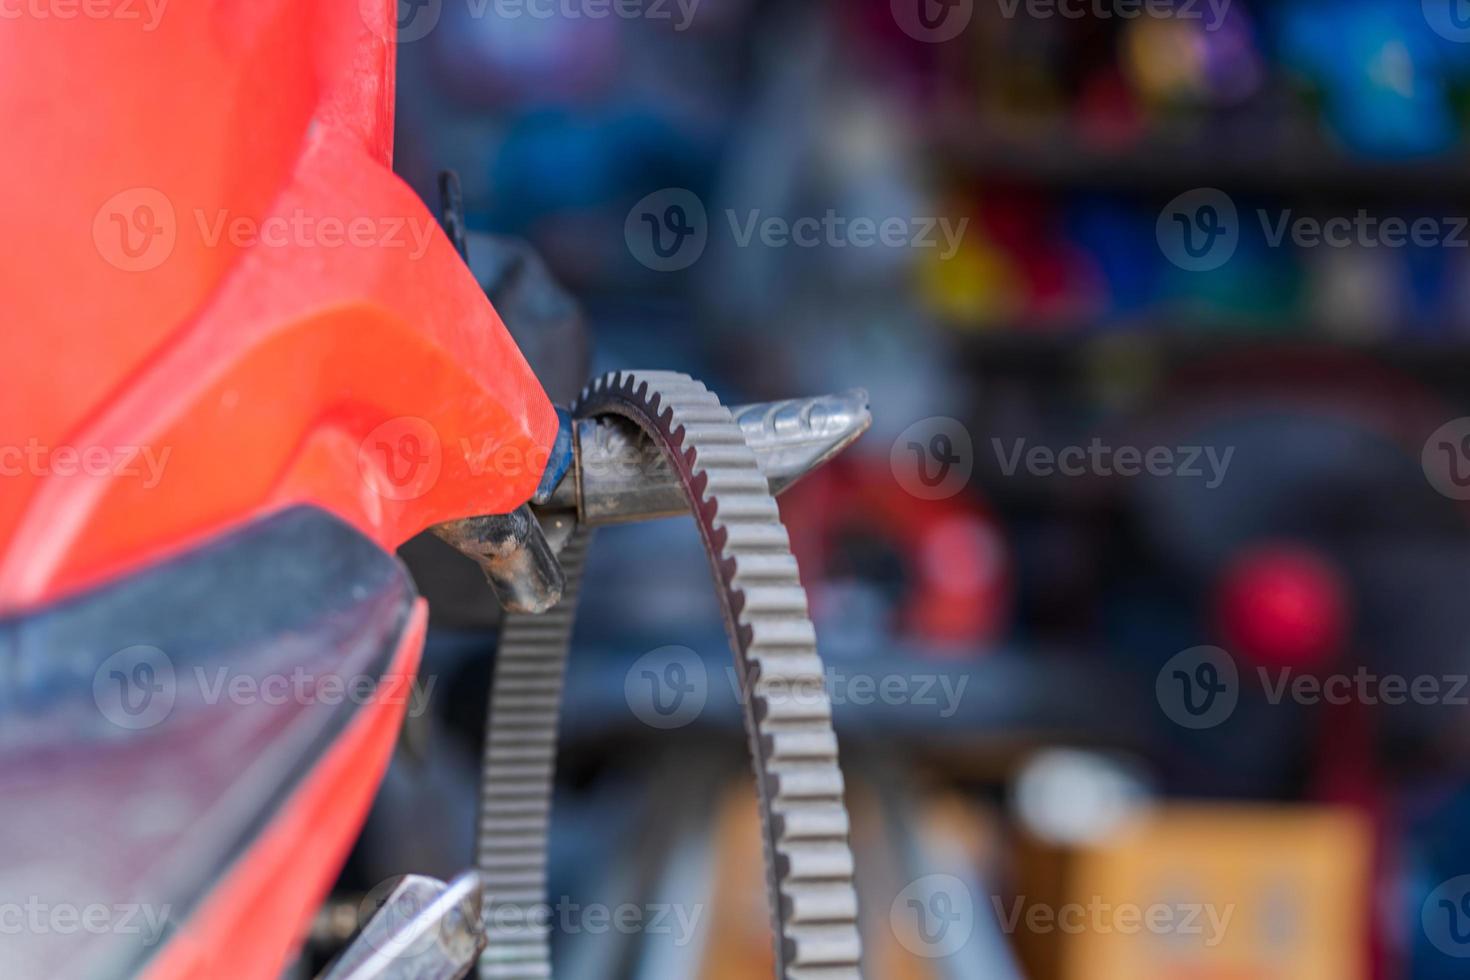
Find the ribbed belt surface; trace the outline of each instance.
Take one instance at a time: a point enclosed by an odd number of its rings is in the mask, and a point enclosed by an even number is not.
[[[765,477],[732,414],[701,383],[673,372],[614,372],[585,388],[573,412],[580,417],[614,414],[630,419],[650,435],[680,476],[711,562],[736,662],[760,801],[778,978],[785,980],[859,980],[860,946],[848,818],[823,670],[795,558]],[[480,962],[480,977],[519,980],[551,977],[546,899],[546,853],[561,690],[589,529],[576,530],[561,556],[568,578],[563,600],[546,615],[507,615],[492,690],[479,828],[479,865],[486,882],[485,909],[489,944]]]

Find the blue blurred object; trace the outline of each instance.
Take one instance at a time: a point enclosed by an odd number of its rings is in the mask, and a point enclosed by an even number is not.
[[[616,81],[627,37],[616,18],[548,16],[534,12],[540,9],[534,4],[495,5],[490,16],[477,12],[474,4],[446,4],[440,29],[434,31],[426,41],[435,45],[436,69],[454,96],[467,103],[487,106],[543,105],[598,96]]]
[[[1424,788],[1411,799],[1404,819],[1407,839],[1411,842],[1393,905],[1398,933],[1407,938],[1408,975],[1414,980],[1462,980],[1466,974],[1466,960],[1449,954],[1436,946],[1422,923],[1427,916],[1437,914],[1440,910],[1426,907],[1437,889],[1444,883],[1465,874],[1470,867],[1470,850],[1463,830],[1470,821],[1470,789],[1452,784]]]
[[[1064,219],[1067,235],[1092,256],[1106,279],[1110,302],[1110,315],[1125,316],[1146,310],[1154,301],[1164,260],[1156,241],[1152,214],[1109,197],[1089,196],[1080,200]]]
[[[1408,157],[1442,152],[1456,143],[1457,131],[1443,74],[1442,47],[1430,29],[1419,3],[1402,0],[1295,0],[1280,11],[1280,44],[1287,63],[1314,79],[1326,94],[1326,108],[1332,129],[1350,149],[1374,156]]]
[[[1404,250],[1402,261],[1406,267],[1410,309],[1407,319],[1410,330],[1418,334],[1442,337],[1446,335],[1454,312],[1449,303],[1455,270],[1451,266],[1451,252],[1442,246],[1426,247],[1409,244]]]
[[[1300,256],[1287,242],[1280,247],[1272,247],[1256,218],[1256,209],[1240,203],[1241,233],[1235,255],[1219,268],[1201,272],[1187,271],[1167,262],[1161,264],[1160,310],[1189,315],[1179,323],[1185,329],[1223,325],[1262,326],[1283,331],[1299,331],[1303,325],[1296,317],[1303,279]]]

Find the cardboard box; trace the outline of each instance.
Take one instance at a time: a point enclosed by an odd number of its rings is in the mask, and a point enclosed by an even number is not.
[[[1349,810],[1297,807],[1168,806],[1153,811],[1101,845],[1065,851],[1033,843],[1024,848],[1018,894],[992,904],[1004,930],[1014,937],[1031,980],[1363,980],[1367,977],[1372,838],[1366,822]]]

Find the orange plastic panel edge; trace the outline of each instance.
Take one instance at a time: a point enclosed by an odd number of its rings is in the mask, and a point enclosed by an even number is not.
[[[295,504],[317,504],[348,520],[388,550],[438,520],[511,510],[532,495],[556,432],[556,414],[505,329],[430,213],[388,167],[393,118],[394,0],[219,0],[156,6],[120,5],[114,18],[21,18],[0,31],[0,117],[9,147],[0,162],[0,282],[9,320],[0,336],[0,612],[25,609],[105,580],[256,516]],[[157,11],[156,19],[125,20],[123,9]]]
[[[379,696],[369,701],[240,861],[216,887],[179,936],[171,941],[142,975],[147,980],[193,980],[211,976],[266,980],[280,975],[335,878],[382,779],[407,708],[407,698]],[[425,638],[427,605],[419,600],[397,651],[378,691],[403,691],[415,677]]]

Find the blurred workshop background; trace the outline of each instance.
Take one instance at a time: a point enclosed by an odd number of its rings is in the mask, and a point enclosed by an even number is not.
[[[850,454],[783,497],[827,660],[855,830],[869,976],[886,980],[1272,980],[1465,977],[1470,964],[1470,518],[1470,231],[1470,7],[1461,0],[625,0],[436,0],[402,5],[397,170],[431,203],[441,169],[461,175],[477,272],[505,256],[494,235],[527,241],[582,310],[594,371],[650,365],[693,373],[732,403],[865,387],[875,425]],[[746,979],[771,973],[756,812],[726,643],[693,524],[674,520],[602,532],[594,550],[572,657],[555,812],[552,896],[570,907],[639,905],[642,926],[597,928],[570,911],[557,931],[559,977]],[[432,711],[415,719],[342,885],[345,896],[409,869],[448,877],[471,859],[478,758],[495,638],[487,594],[437,598],[426,671],[439,678]],[[511,324],[559,400],[578,388],[576,311],[552,304],[537,324]],[[669,719],[639,700],[640,665],[678,663],[697,705]]]

